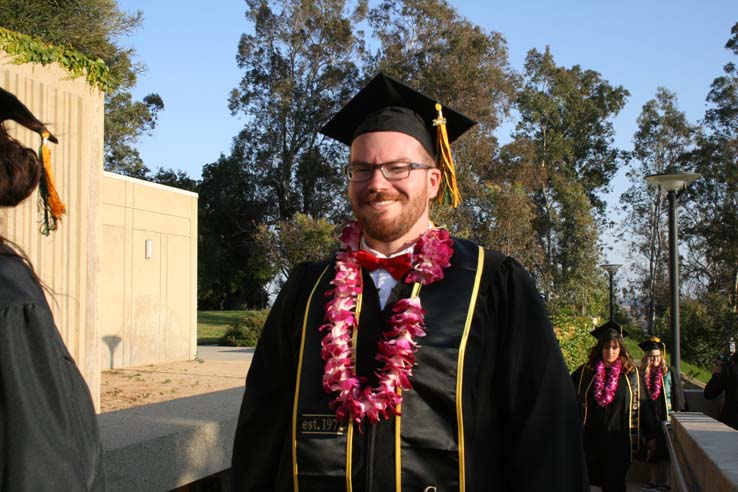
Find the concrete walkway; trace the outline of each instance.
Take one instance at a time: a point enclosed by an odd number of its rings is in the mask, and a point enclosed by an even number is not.
[[[255,349],[254,347],[232,347],[212,345],[198,345],[197,350],[197,354],[198,358],[208,361],[209,360],[232,361],[247,361],[249,365],[250,365]]]

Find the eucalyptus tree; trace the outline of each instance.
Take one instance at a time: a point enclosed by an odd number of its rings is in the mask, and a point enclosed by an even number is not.
[[[638,128],[633,138],[634,146],[630,168],[627,173],[629,187],[620,197],[621,208],[625,212],[622,227],[631,244],[630,253],[637,282],[637,295],[641,300],[642,314],[646,319],[648,332],[653,333],[657,316],[663,316],[669,304],[668,289],[668,246],[665,241],[667,229],[667,219],[664,198],[658,189],[647,185],[645,177],[651,174],[661,173],[683,167],[687,153],[691,150],[696,128],[689,124],[685,115],[678,107],[676,94],[662,87],[658,87],[655,98],[645,103],[637,120]]]
[[[612,120],[623,107],[629,92],[621,86],[613,86],[596,71],[583,69],[578,65],[568,68],[557,66],[550,51],[547,47],[544,53],[532,49],[526,57],[523,88],[518,93],[515,106],[520,117],[513,134],[514,141],[503,151],[508,166],[513,166],[529,188],[536,208],[535,228],[545,260],[541,271],[536,272],[544,281],[542,286],[546,296],[557,305],[565,306],[582,315],[594,299],[601,275],[597,268],[599,253],[597,220],[603,218],[605,203],[598,195],[608,189],[611,180],[622,161],[622,153],[614,145]]]
[[[496,167],[494,157],[499,149],[493,133],[510,111],[519,79],[509,65],[507,43],[500,33],[486,30],[464,18],[445,0],[404,0],[400,1],[382,1],[368,12],[372,35],[379,41],[378,49],[369,55],[368,72],[382,70],[478,121],[478,125],[468,132],[453,145],[459,185],[463,200],[459,208],[435,207],[432,213],[434,220],[448,226],[455,234],[471,238],[481,243],[517,255],[526,251],[524,239],[511,226],[515,210],[507,207],[521,197],[514,185],[509,185]],[[527,258],[520,258],[528,265]]]
[[[702,174],[702,178],[689,187],[694,198],[689,205],[694,218],[689,225],[687,231],[695,241],[694,254],[689,259],[693,275],[707,291],[723,296],[733,312],[738,311],[738,215],[738,114],[738,69],[732,61],[724,66],[722,75],[714,79],[706,99],[708,108],[702,123],[702,131],[697,138],[697,147],[692,156],[692,169]],[[738,55],[738,22],[732,28],[731,37],[725,47]]]
[[[246,0],[246,17],[251,25],[251,32],[243,34],[238,45],[237,64],[243,71],[243,77],[230,96],[230,108],[233,113],[245,115],[246,123],[234,144],[243,148],[242,158],[256,180],[259,190],[273,205],[262,222],[275,223],[280,220],[288,220],[297,212],[319,216],[329,216],[340,213],[345,207],[342,190],[344,182],[339,170],[345,158],[345,150],[323,140],[317,131],[356,90],[360,82],[358,62],[363,54],[363,44],[354,31],[354,25],[364,18],[366,6],[362,1],[350,8],[346,0],[327,0],[312,2],[297,0],[272,1],[262,0]]]

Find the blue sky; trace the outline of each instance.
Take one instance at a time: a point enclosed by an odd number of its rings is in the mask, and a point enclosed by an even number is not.
[[[733,24],[738,21],[738,3],[733,0],[696,1],[676,0],[626,0],[615,2],[574,0],[462,1],[455,0],[450,2],[464,16],[488,30],[500,32],[508,42],[510,62],[514,69],[521,71],[526,52],[534,47],[541,51],[549,45],[558,64],[568,67],[575,64],[600,72],[611,84],[622,85],[631,92],[627,105],[615,121],[616,145],[630,149],[637,118],[643,104],[654,96],[658,86],[664,86],[678,94],[680,107],[694,123],[703,116],[709,85],[731,58],[731,53],[723,48]],[[143,10],[145,23],[134,35],[121,41],[137,50],[139,59],[147,68],[133,94],[139,98],[151,92],[158,92],[166,104],[153,135],[142,137],[139,147],[145,162],[152,169],[160,166],[185,169],[192,177],[199,178],[203,164],[216,161],[220,153],[228,153],[232,139],[244,122],[230,114],[227,105],[228,92],[241,80],[235,57],[239,36],[249,28],[244,16],[246,5],[243,0],[219,0],[206,3],[187,0],[120,0],[121,9],[128,11]],[[513,124],[509,122],[498,130],[499,139],[505,142]],[[619,175],[614,184],[616,191],[624,189],[624,178]]]
[[[508,42],[510,65],[521,72],[526,53],[533,48],[543,51],[549,45],[558,65],[569,67],[576,64],[600,72],[612,85],[621,85],[631,92],[626,106],[614,121],[617,147],[630,150],[638,116],[644,103],[655,96],[657,87],[663,86],[677,94],[680,108],[693,124],[703,117],[706,95],[712,80],[721,74],[724,63],[738,60],[724,47],[733,24],[738,21],[738,3],[734,0],[623,0],[617,1],[575,0],[450,0],[462,15],[489,31],[499,31]],[[194,178],[201,178],[202,165],[216,161],[220,154],[229,152],[231,141],[244,123],[227,109],[228,94],[241,80],[235,57],[239,37],[249,28],[244,15],[246,5],[243,0],[217,0],[207,3],[188,0],[119,0],[122,10],[142,10],[145,24],[135,34],[121,42],[136,48],[139,61],[148,66],[133,93],[139,99],[151,92],[159,93],[166,104],[153,135],[142,137],[139,149],[147,166],[183,169]],[[628,264],[624,249],[628,244],[606,230],[602,239],[606,246],[603,260]],[[613,180],[612,191],[607,197],[611,218],[618,219],[614,210],[619,196],[627,187],[624,169]],[[507,142],[514,123],[510,119],[497,130],[501,143]]]

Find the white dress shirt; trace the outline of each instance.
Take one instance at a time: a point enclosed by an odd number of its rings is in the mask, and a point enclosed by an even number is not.
[[[375,286],[377,288],[381,309],[385,309],[384,308],[392,290],[398,281],[385,269],[381,268],[377,268],[376,270],[369,272]],[[361,245],[361,249],[373,254],[379,258],[390,258],[408,253],[412,254],[414,248],[414,244],[403,250],[388,256],[370,248],[366,243],[362,236]]]

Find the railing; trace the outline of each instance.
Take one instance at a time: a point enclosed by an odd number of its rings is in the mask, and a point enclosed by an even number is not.
[[[662,422],[662,426],[666,439],[667,447],[669,454],[671,463],[672,489],[676,492],[689,492],[683,475],[682,468],[677,456],[672,436],[671,427],[670,422]]]

